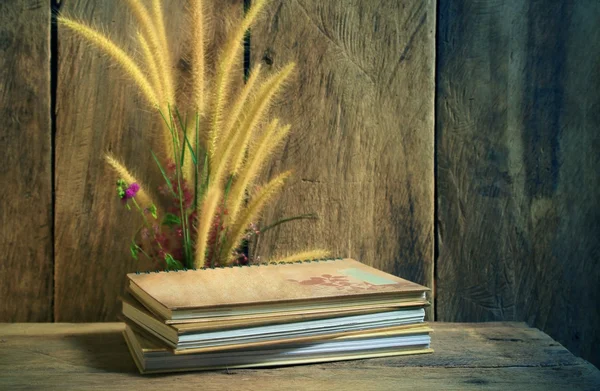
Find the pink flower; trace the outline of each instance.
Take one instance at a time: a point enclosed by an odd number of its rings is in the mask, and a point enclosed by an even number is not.
[[[134,198],[138,191],[139,191],[140,187],[137,183],[133,182],[135,183],[130,184],[128,188],[125,190],[124,199],[129,199]]]

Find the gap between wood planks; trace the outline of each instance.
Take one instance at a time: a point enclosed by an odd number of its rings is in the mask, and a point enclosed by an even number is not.
[[[55,258],[55,216],[56,196],[55,192],[56,142],[55,143],[57,129],[56,120],[56,112],[58,76],[58,33],[57,18],[61,7],[60,0],[50,0],[50,7],[51,16],[50,25],[50,101],[51,151],[50,163],[51,167],[50,171],[51,177],[51,217],[52,219],[50,232],[51,238],[52,264],[52,282],[53,286],[50,307],[50,321],[55,322],[55,297],[56,293],[55,272],[56,265]]]
[[[433,147],[433,237],[433,273],[432,290],[433,312],[433,320],[438,321],[437,285],[438,275],[439,241],[439,236],[438,215],[439,211],[438,204],[438,158],[437,154],[438,142],[438,123],[437,119],[438,83],[439,79],[438,70],[438,58],[437,54],[439,37],[439,17],[440,1],[436,1],[435,12],[435,22],[434,27],[435,31],[434,44],[434,58],[433,62],[434,70],[433,101],[433,124],[434,128]]]

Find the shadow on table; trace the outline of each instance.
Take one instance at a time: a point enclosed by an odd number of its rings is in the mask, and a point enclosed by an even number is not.
[[[76,344],[85,355],[81,360],[85,360],[85,365],[93,369],[104,371],[120,373],[138,373],[137,369],[129,351],[123,336],[119,330],[112,332],[108,332],[88,334],[77,334],[68,336],[67,338],[72,338],[75,346]]]

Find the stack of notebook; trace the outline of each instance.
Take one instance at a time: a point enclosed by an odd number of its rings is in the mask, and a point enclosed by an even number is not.
[[[181,271],[128,274],[128,294],[123,300],[123,314],[126,321],[125,338],[140,372],[147,373],[225,368],[260,367],[366,358],[430,352],[430,330],[424,322],[427,288],[383,272],[351,259],[339,259]]]

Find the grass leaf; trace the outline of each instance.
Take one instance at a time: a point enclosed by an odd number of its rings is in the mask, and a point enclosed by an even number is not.
[[[265,232],[282,224],[293,221],[298,220],[318,220],[319,218],[317,214],[315,213],[308,213],[310,214],[305,214],[289,217],[284,218],[273,223],[259,230],[261,234]]]
[[[175,108],[175,110],[179,124],[183,132],[184,140],[181,153],[181,166],[185,165],[184,164],[186,147],[186,144],[191,154],[194,165],[197,165],[196,157],[192,147],[187,137],[187,115],[185,121],[182,118],[178,108]]]
[[[186,145],[190,152],[192,158],[193,164],[197,166],[198,162],[197,161],[197,157],[195,152],[194,151],[193,147],[190,142],[188,136],[187,138],[187,133],[188,132],[184,131],[184,138],[185,144],[183,149],[185,152],[185,147]],[[183,163],[183,152],[182,154],[182,165]]]
[[[167,184],[169,189],[174,196],[177,197],[177,195],[174,190],[171,182],[166,173],[164,169],[154,152],[151,149],[151,152],[152,156],[160,170],[162,175],[165,180]]]
[[[162,225],[169,225],[167,226],[179,225],[181,224],[181,220],[180,217],[171,213],[167,213],[164,218],[162,222]]]
[[[138,252],[138,246],[134,243],[132,242],[130,245],[130,250],[132,257],[136,260],[138,260],[139,259],[137,254]]]
[[[167,264],[167,269],[170,270],[178,270],[183,269],[183,264],[179,261],[175,259],[174,259],[172,255],[167,253],[165,256],[165,261]]]

